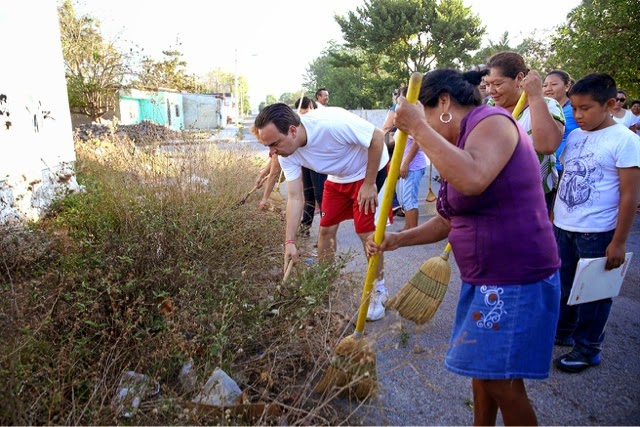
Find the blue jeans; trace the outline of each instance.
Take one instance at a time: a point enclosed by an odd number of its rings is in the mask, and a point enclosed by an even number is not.
[[[612,239],[615,230],[597,233],[583,233],[567,231],[554,226],[554,231],[562,264],[560,271],[561,291],[560,310],[556,338],[561,339],[572,337],[575,343],[575,348],[585,355],[594,356],[600,353],[605,336],[605,329],[612,305],[612,298],[569,306],[567,304],[574,278],[579,258],[596,258],[605,256],[606,249]]]

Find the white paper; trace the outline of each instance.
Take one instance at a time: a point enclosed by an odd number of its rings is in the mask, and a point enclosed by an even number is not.
[[[597,258],[581,258],[578,262],[575,276],[570,295],[567,304],[574,305],[594,301],[612,297],[619,295],[620,289],[632,257],[633,253],[629,252],[625,254],[625,262],[619,267],[612,270],[605,270],[607,257]]]

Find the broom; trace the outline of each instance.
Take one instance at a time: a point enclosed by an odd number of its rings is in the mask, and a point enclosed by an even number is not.
[[[434,202],[437,198],[435,194],[432,189],[432,165],[430,162],[428,188],[428,193],[426,197],[426,202]]]
[[[379,257],[378,253],[369,258],[368,267],[355,329],[354,333],[340,341],[330,362],[327,373],[314,389],[319,393],[324,393],[338,387],[342,393],[347,392],[359,399],[363,399],[375,393],[377,386],[376,356],[368,342],[364,337],[364,328]],[[374,240],[378,245],[382,242],[397,180],[402,158],[408,137],[406,133],[400,131],[391,163],[374,235]],[[422,73],[414,72],[411,76],[408,88],[407,101],[413,103],[417,101],[422,79]]]
[[[245,204],[248,199],[256,190],[260,188],[267,179],[268,175],[261,179],[259,183],[254,186],[240,201],[236,203],[235,207],[239,207]]]
[[[450,278],[451,268],[448,262],[451,246],[448,242],[443,253],[426,261],[414,275],[387,304],[387,308],[396,310],[400,316],[421,326],[433,317],[445,295]],[[512,113],[515,119],[522,111],[527,101],[527,94],[523,91]]]
[[[443,253],[424,262],[419,269],[413,276],[387,304],[387,308],[395,310],[404,318],[421,325],[430,320],[434,315],[445,295],[451,275],[451,268],[448,261],[451,246],[448,242]]]

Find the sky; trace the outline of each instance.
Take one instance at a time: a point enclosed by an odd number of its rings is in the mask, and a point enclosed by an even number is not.
[[[270,94],[279,97],[283,92],[301,92],[306,71],[310,63],[321,54],[331,40],[342,41],[342,33],[334,18],[335,14],[343,16],[364,4],[364,0],[181,0],[172,2],[153,0],[72,0],[77,14],[86,14],[99,20],[104,38],[108,40],[118,39],[142,47],[146,54],[158,60],[162,58],[162,51],[175,47],[184,54],[183,58],[187,63],[187,72],[202,75],[216,67],[246,77],[253,109]],[[505,31],[509,31],[510,45],[514,45],[535,31],[542,32],[565,22],[567,14],[580,4],[580,0],[537,0],[533,2],[521,2],[502,0],[463,0],[481,19],[487,30],[483,44],[498,40]]]

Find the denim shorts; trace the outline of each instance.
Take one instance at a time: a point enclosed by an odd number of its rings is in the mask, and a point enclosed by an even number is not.
[[[405,210],[417,209],[419,207],[418,200],[419,186],[422,178],[425,174],[426,168],[422,168],[414,171],[409,171],[406,178],[399,178],[396,185],[396,192],[398,195],[398,199],[401,207]]]
[[[559,273],[556,272],[547,278],[537,282],[519,285],[489,285],[475,286],[463,281],[462,285],[449,348],[445,360],[445,369],[457,374],[482,379],[512,379],[516,378],[543,379],[548,377],[552,355],[560,298],[560,286]]]

